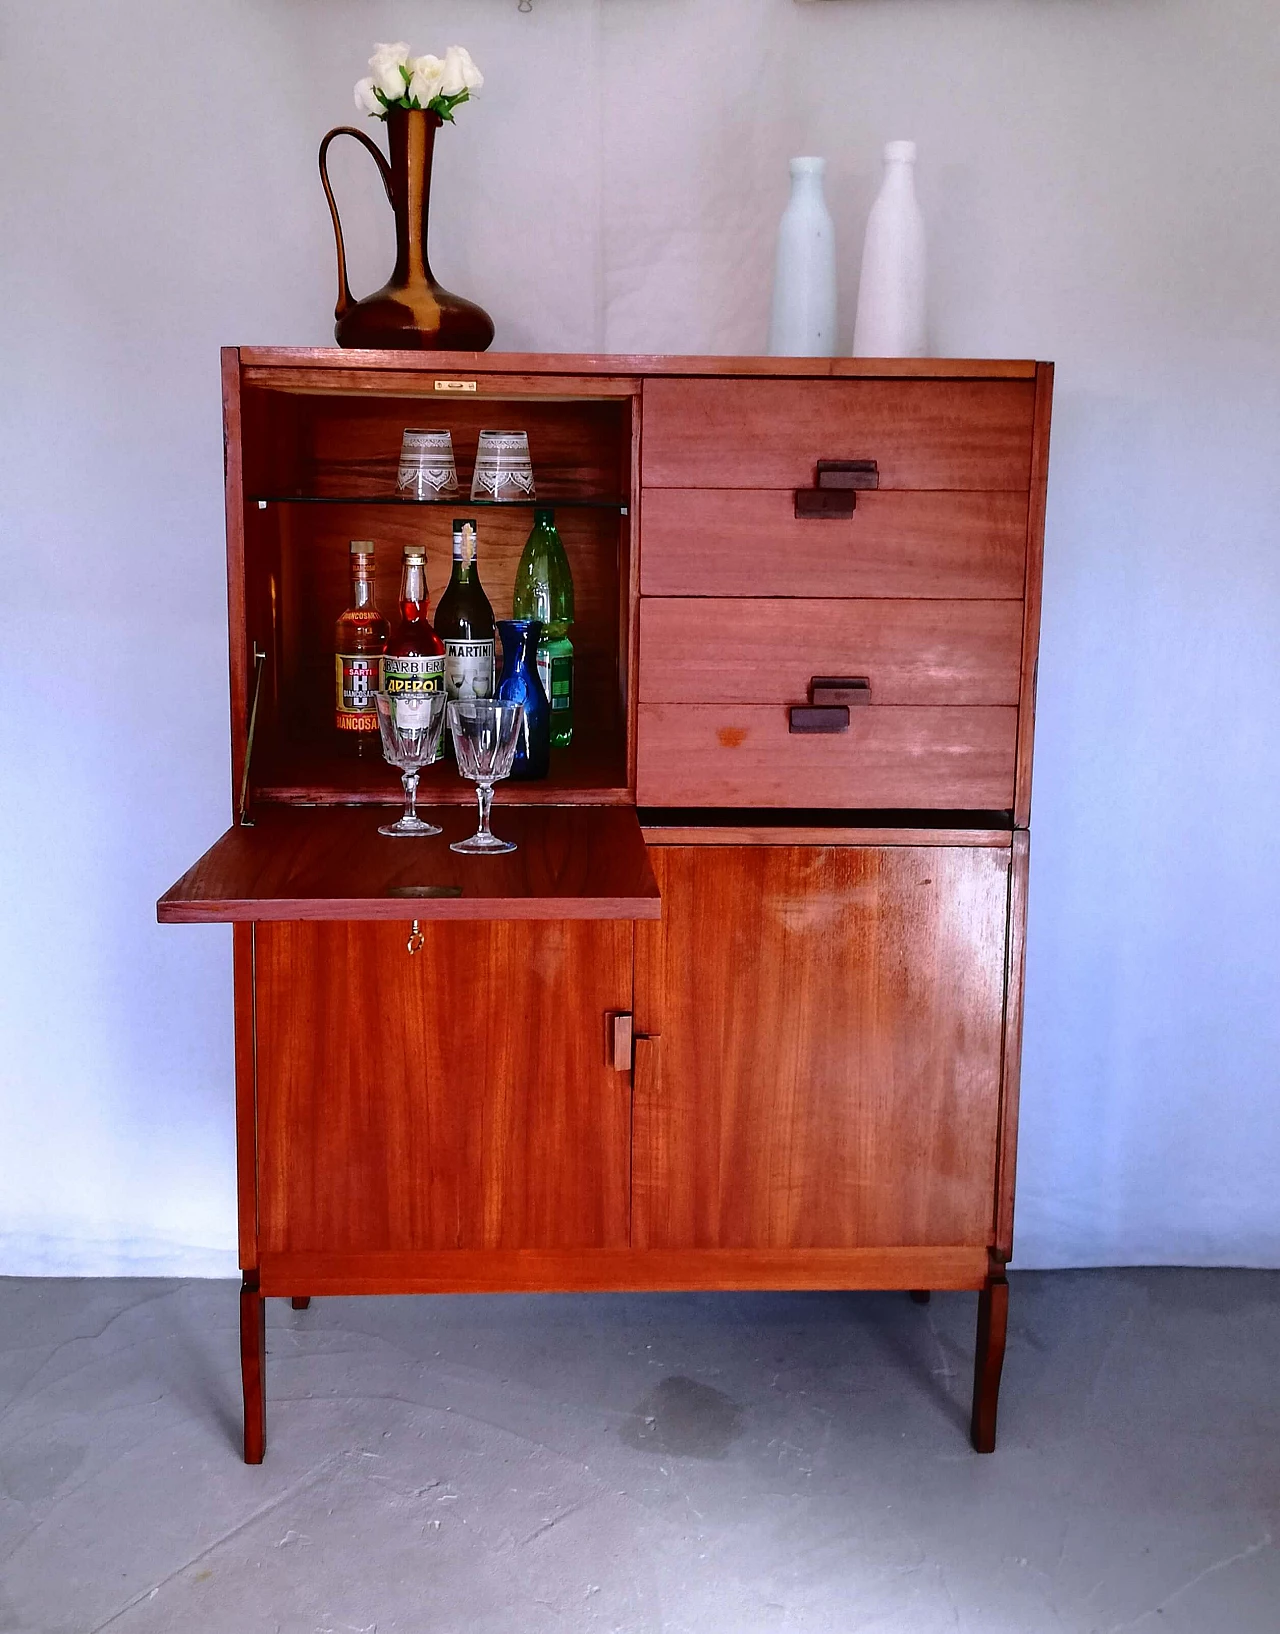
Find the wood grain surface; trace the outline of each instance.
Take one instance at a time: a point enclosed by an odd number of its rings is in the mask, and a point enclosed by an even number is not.
[[[308,384],[336,380],[340,391],[351,389],[344,381],[350,374],[369,375],[379,382],[387,374],[401,373],[429,391],[433,376],[543,375],[568,378],[654,375],[951,379],[1029,379],[1037,368],[1033,360],[961,359],[782,358],[763,356],[632,354],[578,354],[435,352],[361,349],[356,360],[350,351],[338,347],[318,348],[245,346],[234,350],[255,385],[258,373],[277,389],[294,389],[281,383],[301,369]],[[554,390],[555,379],[543,385]]]
[[[814,486],[817,460],[875,459],[880,489],[1027,490],[1030,478],[1031,434],[1035,388],[1031,381],[650,379],[643,385],[643,487],[794,489]]]
[[[1022,624],[1021,603],[1006,601],[739,599],[644,597],[640,605],[640,703],[769,704],[805,703],[813,677],[866,677],[870,682],[871,708],[902,705],[1018,705]]]
[[[788,710],[783,706],[641,704],[638,713],[637,799],[642,806],[920,808],[1005,810],[1012,803],[1017,710],[992,707],[871,707],[851,710],[848,731],[826,737],[791,734]]]
[[[257,926],[258,1127],[261,1253],[626,1246],[628,1236],[630,1086],[608,1062],[606,1013],[632,1008],[633,926],[617,923],[424,925],[425,946],[410,956],[401,926],[362,923],[278,924]],[[320,1279],[289,1292],[323,1293]]]
[[[1022,599],[1024,585],[1028,508],[1027,492],[862,492],[849,520],[796,520],[791,490],[652,487],[643,492],[641,591],[647,596],[788,596],[992,598]]]
[[[776,827],[736,823],[732,826],[646,826],[641,830],[648,846],[933,846],[937,847],[968,846],[1010,850],[1013,837],[1010,830],[906,827]]]
[[[998,1126],[1008,852],[983,849],[740,848],[655,849],[653,857],[665,908],[660,923],[637,927],[636,1005],[636,1048],[632,1242],[638,1248],[814,1248],[990,1244]],[[939,1286],[924,1275],[902,1286]]]
[[[239,1264],[242,1270],[255,1269],[258,1263],[257,1226],[256,1110],[256,1034],[254,1010],[254,929],[249,923],[233,926],[233,1007],[238,1246]]]
[[[516,852],[490,856],[462,855],[449,850],[449,843],[475,832],[476,813],[459,807],[419,808],[422,815],[440,824],[444,834],[421,839],[384,837],[376,829],[392,814],[372,808],[262,808],[255,828],[232,828],[159,900],[157,912],[161,923],[290,920],[380,920],[593,919],[657,918],[661,904],[634,809],[613,807],[506,807],[494,802],[493,832],[517,842]]]
[[[295,1289],[307,1288],[314,1295],[511,1292],[845,1289],[867,1290],[904,1288],[922,1283],[934,1289],[981,1289],[987,1275],[987,1251],[971,1247],[744,1250],[500,1249],[347,1253],[338,1252],[265,1254],[262,1269],[263,1289],[271,1296],[291,1296]]]
[[[1029,824],[1032,780],[1032,759],[1041,621],[1044,539],[1054,370],[1052,364],[1040,364],[1037,369],[1031,493],[1028,521],[1026,585],[1024,595],[1024,627],[1021,699],[1014,810],[1016,823],[1023,828]]]
[[[1008,929],[1005,964],[1005,1007],[1001,1078],[1001,1110],[992,1253],[1000,1264],[1011,1260],[1013,1248],[1014,1204],[1019,1112],[1025,978],[1025,955],[1030,838],[1026,830],[1018,829],[1012,836]]]

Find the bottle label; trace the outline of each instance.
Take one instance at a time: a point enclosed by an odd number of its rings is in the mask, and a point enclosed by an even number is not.
[[[453,560],[468,570],[474,565],[477,551],[476,531],[469,525],[453,533]]]
[[[373,692],[378,688],[380,658],[376,655],[347,655],[337,654],[335,658],[336,699],[335,721],[338,730],[364,732],[378,730]]]
[[[552,712],[567,711],[572,707],[572,657],[567,655],[549,657],[549,686],[544,679],[544,689],[548,694]],[[539,661],[541,671],[541,653]]]
[[[446,639],[445,675],[447,695],[451,699],[463,697],[488,698],[494,693],[494,641],[467,641]]]
[[[398,695],[440,692],[445,691],[445,655],[384,655],[382,659],[382,689],[392,696]]]

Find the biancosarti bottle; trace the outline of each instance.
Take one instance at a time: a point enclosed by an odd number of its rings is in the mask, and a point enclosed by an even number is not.
[[[470,697],[485,698],[494,696],[494,620],[491,606],[481,585],[478,572],[476,523],[468,518],[453,521],[453,572],[436,610],[435,629],[445,646],[445,683],[448,698]]]
[[[855,324],[853,355],[865,357],[914,357],[926,355],[926,249],[924,223],[916,197],[914,179],[916,144],[910,141],[892,141],[885,146],[885,177],[869,216],[864,245]]]
[[[445,648],[429,619],[430,601],[427,587],[425,546],[407,544],[403,550],[400,601],[401,622],[387,644],[382,661],[382,689],[392,695],[438,692],[445,691]]]
[[[351,593],[349,605],[338,618],[335,628],[335,725],[343,740],[350,743],[357,754],[380,752],[379,733],[374,693],[380,684],[380,660],[388,642],[388,622],[374,603],[374,546],[371,541],[355,540],[350,542]]]
[[[538,645],[537,662],[544,693],[550,701],[551,717],[550,743],[554,747],[567,747],[572,740],[574,720],[573,647],[566,634],[574,619],[574,590],[568,559],[554,522],[554,510],[539,507],[534,513],[534,524],[517,568],[513,598],[513,615],[518,620],[536,620],[543,626]]]
[[[824,158],[799,156],[790,160],[791,195],[779,224],[768,353],[774,356],[833,356],[836,336],[836,270],[834,225],[823,194]]]
[[[515,619],[499,621],[503,655],[503,668],[496,695],[502,700],[524,705],[524,716],[510,775],[515,779],[530,780],[546,777],[549,771],[551,739],[551,712],[541,679],[537,655],[543,628],[538,620]]]

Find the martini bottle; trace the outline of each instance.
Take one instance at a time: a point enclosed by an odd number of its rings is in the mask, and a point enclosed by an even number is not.
[[[453,522],[453,565],[450,581],[440,600],[435,621],[436,632],[444,643],[447,698],[488,698],[494,695],[495,628],[492,608],[481,585],[478,572],[476,523],[470,519],[458,519]]]
[[[566,747],[572,741],[574,716],[573,671],[573,650],[567,634],[574,617],[574,593],[570,567],[551,509],[538,508],[534,513],[534,526],[518,564],[513,597],[513,610],[515,618],[539,620],[543,628],[536,655],[540,677],[551,707],[551,746]]]

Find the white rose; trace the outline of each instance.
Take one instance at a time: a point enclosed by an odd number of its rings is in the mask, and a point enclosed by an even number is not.
[[[453,97],[464,91],[478,90],[483,84],[483,77],[465,48],[451,45],[446,52],[443,68],[442,94]]]
[[[440,94],[445,71],[445,63],[437,57],[427,54],[412,60],[408,65],[412,71],[412,78],[408,89],[409,95],[422,108],[426,108],[432,99]]]
[[[384,112],[382,104],[377,100],[373,78],[366,78],[359,81],[354,88],[354,101],[358,110],[370,115],[375,114],[380,115]]]
[[[374,83],[390,101],[396,101],[405,95],[405,83],[400,68],[408,62],[410,48],[404,41],[392,44],[378,43],[369,61]]]

